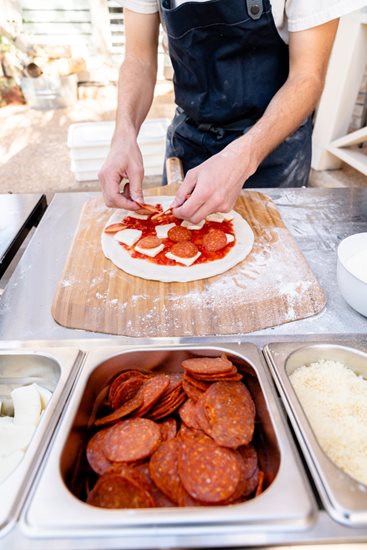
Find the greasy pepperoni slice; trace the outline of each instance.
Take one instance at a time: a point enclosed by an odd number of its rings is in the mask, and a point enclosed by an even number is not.
[[[255,471],[251,477],[249,479],[245,480],[245,487],[242,493],[242,497],[247,497],[252,494],[259,485],[260,473],[258,467],[256,467]],[[261,491],[262,489],[262,485],[260,489]]]
[[[159,424],[159,425],[161,432],[161,437],[162,441],[170,440],[171,439],[175,438],[175,437],[177,433],[177,423],[175,419],[171,417],[165,420]]]
[[[215,252],[222,249],[228,244],[226,234],[222,230],[213,228],[209,230],[209,232],[204,235],[202,240],[204,248],[209,252]]]
[[[205,504],[191,497],[187,492],[183,486],[182,484],[181,486],[178,493],[178,504],[180,507],[201,506],[205,505]]]
[[[242,379],[242,375],[238,373],[236,367],[233,367],[232,371],[228,371],[227,373],[214,373],[210,374],[192,373],[191,376],[194,379],[200,382],[208,382],[228,380],[234,380],[234,381]]]
[[[123,372],[116,376],[110,385],[108,396],[109,402],[112,408],[116,408],[115,403],[115,393],[119,390],[121,392],[120,387],[123,383],[128,381],[131,378],[136,379],[140,379],[143,381],[147,376],[146,374],[140,371],[136,370],[128,370]],[[131,395],[125,398],[127,399],[131,397]]]
[[[183,361],[182,364],[183,369],[191,374],[217,374],[224,373],[233,372],[233,364],[228,360],[224,354],[220,357],[201,357],[188,359]]]
[[[195,401],[191,399],[187,399],[184,403],[179,410],[179,414],[182,421],[190,428],[196,429],[200,429],[200,427],[197,418],[197,409]]]
[[[87,445],[86,454],[88,462],[91,467],[97,474],[101,475],[105,473],[111,469],[112,464],[110,460],[108,460],[104,453],[105,443],[106,436],[108,432],[108,429],[106,429],[98,432],[90,439]]]
[[[190,375],[188,372],[185,372],[184,379],[185,381],[194,386],[203,392],[207,390],[211,383],[206,380],[200,380],[197,378],[197,374],[195,372],[195,376]],[[208,379],[208,375],[204,375],[207,377]]]
[[[241,472],[240,481],[235,492],[232,496],[226,503],[230,503],[236,501],[242,497],[246,497],[253,492],[257,484],[257,475],[258,471],[257,462],[257,455],[254,448],[251,444],[246,446],[241,447],[241,453],[238,449],[236,452],[241,468]]]
[[[151,477],[159,489],[171,500],[177,504],[179,491],[181,486],[181,481],[179,476],[177,459],[180,442],[176,439],[172,439],[162,443],[158,449],[151,458],[149,465],[149,469]]]
[[[154,409],[154,410],[149,412],[149,418],[156,420],[163,418],[173,413],[186,399],[186,395],[180,386],[170,394],[167,399],[160,401]]]
[[[184,391],[188,397],[194,401],[198,401],[198,400],[202,395],[205,391],[198,388],[189,381],[185,379],[184,379],[182,383],[182,386]]]
[[[263,491],[264,477],[264,473],[263,471],[259,471],[258,480],[255,496],[259,496]]]
[[[143,402],[141,406],[136,410],[135,414],[139,416],[144,416],[159,399],[168,387],[170,383],[170,379],[168,375],[162,374],[157,374],[144,382],[143,386],[141,388],[139,393],[141,393],[143,398]]]
[[[149,467],[149,463],[145,462],[146,463],[139,464],[135,466],[135,470],[139,471],[144,478],[145,482],[145,486],[147,486],[149,491],[153,498],[157,507],[174,507],[175,505],[164,493],[160,491],[160,490],[153,481],[150,474]]]
[[[242,445],[247,445],[251,440],[254,432],[255,408],[251,395],[243,383],[239,382],[214,382],[199,400],[198,409],[202,411],[205,416],[206,421],[202,422],[200,416],[198,415],[199,424],[203,430],[215,440],[217,444],[225,447],[236,448]]]
[[[177,226],[170,228],[167,234],[169,239],[177,243],[178,242],[190,241],[192,239],[192,235],[190,230],[185,227],[180,226]]]
[[[105,454],[108,459],[114,462],[132,462],[143,459],[151,455],[158,447],[161,441],[160,429],[158,425],[149,419],[139,418],[132,418],[120,422],[111,427],[106,437],[105,446]]]
[[[125,417],[129,415],[141,406],[143,402],[143,397],[141,393],[137,393],[132,399],[130,399],[124,403],[112,413],[104,417],[100,418],[95,421],[95,426],[102,426],[112,424]]]
[[[104,230],[105,233],[110,234],[116,233],[124,229],[125,229],[126,226],[122,223],[115,223],[106,227]]]
[[[97,507],[110,508],[147,508],[154,507],[155,503],[152,496],[144,486],[140,486],[135,480],[121,473],[115,472],[111,472],[101,476],[87,498],[87,503]]]
[[[181,443],[178,453],[178,470],[183,486],[190,496],[197,500],[210,504],[215,504],[226,500],[234,494],[239,483],[241,471],[239,462],[235,452],[230,449],[218,446],[214,441],[209,438],[203,439],[189,438],[185,436],[181,439]]]
[[[258,464],[258,460],[257,453],[253,445],[251,443],[244,446],[239,447],[238,450],[241,456],[244,463],[244,476],[247,480],[254,474]]]
[[[157,247],[163,242],[158,237],[151,235],[152,236],[147,236],[141,239],[137,244],[140,247],[146,249],[152,249]]]
[[[179,242],[172,246],[170,250],[171,253],[179,257],[184,258],[191,258],[195,256],[199,251],[197,247],[193,242],[189,241],[182,241],[184,242]]]
[[[156,210],[154,207],[150,208],[141,207],[134,211],[136,213],[140,215],[151,215],[151,214],[156,212]]]
[[[138,391],[143,384],[145,379],[144,377],[132,375],[127,379],[119,383],[111,393],[110,391],[109,401],[110,405],[113,409],[117,409],[119,407],[125,402],[135,396]]]

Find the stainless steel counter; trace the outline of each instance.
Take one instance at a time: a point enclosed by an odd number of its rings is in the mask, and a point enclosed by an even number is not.
[[[317,335],[321,337],[331,333],[341,335],[346,333],[365,334],[367,330],[367,319],[350,308],[339,293],[336,280],[336,249],[339,242],[350,234],[367,231],[367,189],[352,188],[348,189],[271,189],[263,190],[273,199],[287,226],[295,238],[327,296],[327,306],[321,313],[310,318],[251,333],[246,339],[257,341],[267,341],[271,338],[281,339],[299,335]],[[82,207],[86,201],[98,195],[95,193],[67,193],[56,194],[7,286],[0,303],[0,334],[2,339],[21,340],[79,339],[83,338],[104,339],[106,335],[64,328],[54,321],[50,311],[55,292],[78,222]],[[238,335],[201,338],[200,341],[238,341]],[[187,342],[198,340],[185,337],[178,341]],[[110,336],[125,342],[133,339]]]
[[[86,352],[102,346],[175,344],[230,342],[253,342],[260,348],[267,343],[295,340],[329,341],[336,337],[339,343],[344,342],[363,348],[367,331],[367,319],[351,309],[339,293],[336,280],[336,249],[339,242],[350,234],[367,231],[367,189],[269,189],[265,191],[273,200],[324,290],[328,300],[326,308],[317,316],[249,334],[241,335],[195,338],[140,340],[64,328],[55,323],[51,315],[51,306],[84,203],[97,193],[68,193],[56,195],[39,224],[0,301],[0,349],[42,347],[46,340],[49,347],[71,346]],[[237,525],[218,526],[199,530],[193,527],[185,534],[177,535],[174,530],[164,533],[156,526],[138,534],[128,530],[122,535],[76,536],[72,538],[65,536],[28,537],[17,527],[0,541],[0,548],[16,548],[20,550],[112,549],[173,548],[260,547],[264,548],[275,545],[279,548],[302,547],[309,544],[330,548],[366,548],[367,528],[351,529],[334,521],[320,505],[314,524],[305,530],[291,532],[286,529],[269,533],[259,530],[252,531]],[[279,396],[279,413],[284,412]],[[271,375],[267,373],[270,382]]]
[[[20,246],[30,230],[33,226],[37,225],[47,206],[46,197],[42,194],[2,194],[0,197],[0,277],[2,277]]]

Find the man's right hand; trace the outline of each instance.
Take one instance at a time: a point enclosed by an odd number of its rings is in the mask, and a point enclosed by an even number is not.
[[[130,141],[116,138],[116,142],[111,147],[109,154],[98,175],[105,203],[107,207],[134,210],[139,208],[135,201],[144,202],[142,190],[142,183],[144,174],[143,159],[139,148],[135,140]]]

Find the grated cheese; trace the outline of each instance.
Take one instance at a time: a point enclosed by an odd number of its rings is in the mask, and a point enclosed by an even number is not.
[[[328,360],[321,360],[298,368],[290,375],[290,380],[319,443],[323,450],[334,463],[353,478],[367,485],[367,380],[340,362]]]

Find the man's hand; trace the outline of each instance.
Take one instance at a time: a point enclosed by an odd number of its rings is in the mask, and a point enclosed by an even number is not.
[[[237,139],[220,152],[193,169],[189,170],[175,197],[173,205],[173,212],[177,217],[189,220],[193,223],[198,223],[212,212],[228,212],[232,209],[246,179],[254,173],[258,165],[255,154],[251,154],[251,140],[247,140],[246,146]]]
[[[109,154],[98,175],[101,186],[105,204],[109,207],[120,208],[132,210],[137,209],[138,205],[134,201],[144,202],[142,191],[142,182],[144,174],[143,161],[140,151],[135,139],[129,141],[122,139],[111,147]]]

